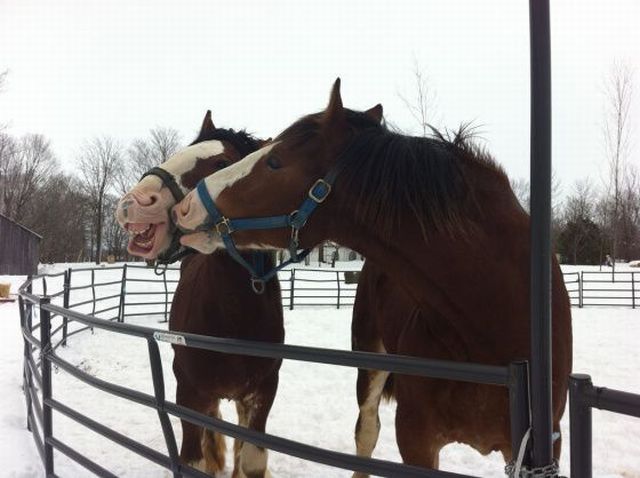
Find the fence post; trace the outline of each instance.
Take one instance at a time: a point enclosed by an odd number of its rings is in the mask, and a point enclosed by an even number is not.
[[[340,283],[340,272],[336,271],[337,287],[337,309],[341,308],[340,307],[341,290]]]
[[[631,272],[632,293],[632,308],[635,309],[635,272]]]
[[[291,273],[290,278],[290,300],[289,309],[292,310],[294,309],[294,302],[295,282],[295,269],[291,269],[290,272]]]
[[[156,341],[153,337],[147,337],[147,339],[155,401],[155,407],[157,411],[168,452],[171,460],[172,472],[175,478],[180,478],[182,475],[180,471],[180,463],[175,436],[169,417],[165,409],[165,387],[164,383],[161,358],[158,345]]]
[[[95,282],[95,269],[91,268],[91,279],[92,301],[92,316],[95,316],[96,304]]]
[[[23,337],[24,346],[23,344],[23,389],[25,393],[26,403],[26,423],[28,431],[32,431],[31,423],[32,409],[31,395],[30,391],[32,387],[31,371],[28,365],[28,360],[31,344]],[[27,328],[27,315],[25,309],[25,302],[21,294],[18,299],[20,319],[20,323],[23,330]]]
[[[525,435],[531,428],[528,381],[528,363],[525,361],[514,361],[509,364],[509,396],[511,443],[513,460],[515,460],[517,456]],[[523,465],[531,465],[530,446],[527,444],[527,451],[524,456]]]
[[[570,456],[571,478],[592,478],[592,413],[591,408],[587,400],[587,394],[593,389],[593,385],[590,376],[582,374],[571,374],[569,380],[570,424]]]
[[[162,275],[163,279],[164,291],[165,295],[164,314],[164,322],[166,323],[168,320],[168,290],[166,278],[167,268],[165,268]]]
[[[51,370],[51,363],[48,356],[51,346],[51,331],[50,312],[42,307],[50,304],[50,298],[45,296],[40,299],[40,329],[41,351],[42,398],[42,405],[43,415],[42,419],[43,433],[44,457],[45,476],[48,477],[54,475],[53,449],[50,440],[52,436],[52,410],[49,403],[52,393]]]
[[[584,301],[583,292],[583,271],[580,271],[579,276],[579,308],[583,308],[583,299]]]
[[[65,272],[64,276],[63,293],[63,308],[68,309],[70,301],[70,286],[71,272],[71,268],[68,268]],[[65,315],[62,319],[63,320],[62,331],[62,346],[67,346],[68,323],[68,319]]]
[[[31,304],[28,309],[28,312],[26,316],[28,330],[32,330],[33,328],[33,305]],[[27,277],[29,281],[29,284],[26,289],[29,294],[32,294],[32,277],[33,276],[29,275]]]
[[[121,283],[121,288],[119,302],[119,309],[118,322],[124,322],[125,312],[125,305],[126,305],[125,301],[126,291],[127,269],[127,265],[126,262],[123,266],[122,276]]]

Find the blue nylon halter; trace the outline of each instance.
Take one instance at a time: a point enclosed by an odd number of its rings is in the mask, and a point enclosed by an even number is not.
[[[298,209],[287,215],[247,218],[228,219],[219,210],[208,192],[204,179],[199,182],[196,189],[197,193],[211,220],[206,223],[205,227],[215,229],[220,236],[229,254],[251,274],[252,285],[257,292],[256,288],[264,288],[264,283],[271,279],[282,269],[292,263],[300,262],[310,253],[311,249],[300,250],[298,237],[300,229],[306,224],[309,217],[315,210],[329,195],[341,168],[333,167],[325,177],[317,180],[310,188],[304,201]],[[231,235],[234,231],[247,230],[261,230],[291,228],[291,237],[288,248],[291,258],[267,272],[258,271],[241,256]]]

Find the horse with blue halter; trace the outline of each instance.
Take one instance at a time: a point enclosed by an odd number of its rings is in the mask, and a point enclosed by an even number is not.
[[[278,281],[269,281],[257,294],[249,274],[223,250],[211,255],[198,254],[178,244],[168,211],[203,178],[212,173],[223,169],[260,147],[263,143],[245,132],[216,128],[207,112],[198,135],[191,145],[172,156],[164,163],[146,173],[136,185],[120,200],[116,213],[118,221],[131,234],[128,249],[131,254],[166,263],[182,258],[180,279],[172,303],[169,327],[170,331],[281,343],[284,339],[281,293]],[[176,400],[178,404],[211,416],[220,417],[219,402],[221,398],[235,400],[239,424],[264,433],[268,415],[277,391],[280,360],[225,354],[173,345],[174,355],[173,369],[177,381]],[[225,461],[225,437],[182,420],[183,436],[180,455],[183,462],[213,475],[223,470]],[[236,440],[234,446],[234,477],[253,476],[268,477],[267,450]],[[275,267],[270,253],[245,251],[238,255],[257,271]]]
[[[335,82],[326,111],[303,117],[284,130],[273,142],[224,170],[210,176],[172,210],[176,223],[184,233],[179,242],[208,254],[233,241],[236,247],[308,249],[328,238],[362,253],[378,270],[382,280],[370,288],[379,295],[383,311],[363,320],[369,324],[366,348],[419,357],[506,366],[513,361],[530,358],[529,260],[530,219],[513,193],[508,178],[498,165],[463,134],[450,138],[439,135],[430,138],[410,137],[388,130],[381,122],[381,105],[360,113],[343,107],[339,79]],[[463,442],[484,454],[498,450],[508,462],[518,451],[511,448],[508,391],[496,386],[396,375],[389,390],[397,401],[396,440],[405,463],[437,469],[439,452],[448,442]],[[566,401],[568,377],[572,366],[572,339],[570,305],[558,263],[553,257],[552,272],[552,426],[558,435]],[[377,407],[376,398],[387,382],[380,376],[370,404]],[[214,226],[226,222],[234,226],[230,230]],[[555,457],[560,455],[560,439],[555,444]]]

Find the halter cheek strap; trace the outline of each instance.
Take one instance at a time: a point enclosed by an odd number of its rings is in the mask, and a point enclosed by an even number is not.
[[[175,178],[170,173],[163,169],[159,167],[154,167],[144,173],[140,179],[141,180],[148,176],[152,175],[157,177],[161,179],[163,185],[168,188],[176,201],[176,202],[180,202],[184,199],[185,195],[182,189],[175,180]]]
[[[203,179],[198,183],[196,191],[210,218],[204,225],[204,229],[209,231],[213,228],[219,234],[229,254],[251,274],[254,291],[259,284],[264,289],[264,283],[272,278],[282,269],[292,263],[300,262],[309,255],[311,249],[299,249],[299,232],[305,225],[311,215],[319,205],[326,200],[339,173],[340,169],[334,166],[325,177],[317,180],[308,191],[307,196],[298,209],[286,215],[249,218],[241,218],[229,219],[222,214],[211,197]],[[240,254],[232,237],[233,232],[243,230],[259,230],[276,229],[291,228],[291,235],[288,248],[290,255],[289,259],[266,273],[258,271],[247,262]]]
[[[154,272],[158,275],[162,275],[167,265],[171,264],[196,251],[185,247],[180,244],[180,238],[183,234],[175,225],[172,221],[171,214],[169,214],[170,228],[173,232],[171,243],[167,249],[157,256]],[[184,199],[185,195],[182,189],[178,184],[172,174],[159,167],[154,167],[144,173],[140,179],[141,180],[148,176],[152,175],[158,177],[162,182],[163,186],[167,187],[177,203]],[[165,267],[159,267],[160,264]]]

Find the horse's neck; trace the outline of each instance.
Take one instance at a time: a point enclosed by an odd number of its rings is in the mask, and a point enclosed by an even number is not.
[[[267,270],[274,266],[273,256],[270,252],[266,251],[239,250],[241,257],[246,260],[249,264],[253,264],[255,260],[261,260]],[[210,263],[227,263],[233,267],[243,268],[242,266],[236,262],[226,250],[227,249],[219,249],[210,254],[205,255]]]
[[[426,241],[418,224],[408,210],[388,239],[372,227],[359,224],[355,217],[350,217],[349,210],[345,209],[339,214],[327,211],[330,215],[332,239],[363,254],[366,258],[374,262],[396,283],[401,285],[418,304],[436,305],[448,316],[458,315],[464,316],[469,313],[462,311],[456,297],[457,290],[468,285],[473,290],[492,287],[490,281],[476,283],[480,275],[479,271],[495,271],[501,267],[497,262],[503,263],[500,259],[510,256],[506,262],[512,265],[522,263],[522,267],[526,269],[528,249],[528,219],[509,204],[495,207],[490,214],[468,218],[469,228],[456,233],[442,232],[430,234]],[[496,277],[496,284],[504,278]],[[500,202],[495,197],[492,201]]]

